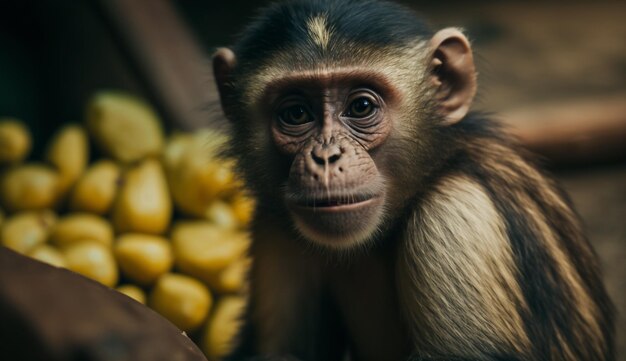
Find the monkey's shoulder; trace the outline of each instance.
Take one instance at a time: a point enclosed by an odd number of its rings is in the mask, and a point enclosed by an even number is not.
[[[450,128],[451,137],[458,150],[448,161],[449,172],[462,173],[484,184],[498,184],[510,189],[517,188],[528,191],[539,188],[552,190],[558,193],[559,197],[566,197],[552,177],[544,168],[540,158],[523,147],[517,138],[513,136],[511,130],[505,126],[499,121],[485,114],[479,113],[470,113],[464,120]]]

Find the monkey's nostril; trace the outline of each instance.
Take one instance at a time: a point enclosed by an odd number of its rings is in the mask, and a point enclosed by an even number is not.
[[[324,166],[337,162],[341,157],[341,152],[339,148],[319,147],[320,148],[313,149],[310,154],[312,159],[317,165]]]
[[[324,158],[317,155],[316,154],[314,150],[312,151],[311,152],[311,156],[315,163],[316,163],[319,165],[324,165],[325,163],[325,162]]]

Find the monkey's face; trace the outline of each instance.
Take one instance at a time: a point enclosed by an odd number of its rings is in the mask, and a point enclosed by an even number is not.
[[[433,162],[427,156],[439,151],[432,129],[453,124],[465,116],[475,90],[475,75],[468,41],[457,29],[443,29],[428,41],[421,39],[402,45],[375,47],[367,44],[339,42],[342,46],[330,47],[323,37],[315,37],[292,49],[279,49],[259,61],[252,61],[245,56],[239,65],[234,52],[223,47],[214,57],[213,65],[224,112],[234,125],[233,149],[238,153],[240,168],[259,196],[261,204],[268,209],[278,203],[286,209],[298,232],[315,243],[337,249],[351,248],[373,238],[387,220],[395,220],[406,201],[419,191],[419,184]],[[323,29],[311,25],[310,34],[316,34]]]
[[[371,79],[366,83],[355,81],[355,73],[348,78],[335,73],[312,78],[294,88],[295,82],[281,80],[274,86],[270,85],[266,103],[269,107],[272,140],[277,149],[291,159],[283,200],[299,232],[307,238],[318,243],[335,248],[345,248],[370,238],[382,221],[383,209],[386,202],[385,182],[373,156],[376,149],[384,143],[391,129],[391,105],[385,95],[392,92],[388,86]]]

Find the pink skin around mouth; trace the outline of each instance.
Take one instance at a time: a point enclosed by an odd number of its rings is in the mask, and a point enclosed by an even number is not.
[[[314,212],[327,213],[335,213],[348,212],[360,209],[361,208],[369,206],[378,201],[379,201],[380,197],[374,197],[363,201],[352,203],[336,205],[315,207],[311,206],[296,205],[296,207],[300,209]]]

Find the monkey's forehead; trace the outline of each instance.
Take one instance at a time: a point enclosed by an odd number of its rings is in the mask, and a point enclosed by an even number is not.
[[[249,61],[258,61],[268,57],[284,48],[306,48],[310,44],[316,45],[313,50],[336,51],[349,43],[368,44],[374,46],[401,45],[413,42],[417,39],[429,39],[432,35],[432,31],[412,10],[400,5],[384,1],[370,0],[292,0],[275,3],[264,9],[256,19],[246,29],[235,46],[235,52],[240,60]]]
[[[322,54],[312,49],[319,44],[311,43],[308,47],[298,47],[278,51],[269,58],[251,66],[249,71],[239,79],[244,89],[243,99],[250,103],[255,103],[262,99],[267,92],[276,87],[276,84],[288,83],[294,80],[305,80],[328,84],[333,80],[346,82],[351,76],[353,80],[366,84],[368,80],[375,80],[379,83],[392,84],[398,88],[408,89],[421,81],[429,65],[430,51],[427,41],[420,40],[411,44],[403,45],[380,46],[359,44],[346,44],[340,49],[332,49]]]

